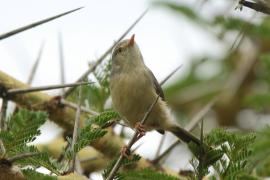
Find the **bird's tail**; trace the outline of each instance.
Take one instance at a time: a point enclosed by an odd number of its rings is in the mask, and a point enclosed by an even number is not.
[[[173,125],[169,127],[168,130],[169,131],[179,138],[181,140],[187,143],[192,142],[198,145],[200,145],[201,142],[199,142],[201,141],[189,132],[183,128],[180,127],[176,125]]]

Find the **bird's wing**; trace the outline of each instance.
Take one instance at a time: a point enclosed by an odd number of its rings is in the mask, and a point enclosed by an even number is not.
[[[154,87],[156,91],[156,93],[160,96],[163,101],[165,100],[164,92],[163,91],[160,85],[154,75],[150,69],[148,69],[150,75],[153,81]]]
[[[165,101],[165,98],[164,93],[160,85],[154,75],[150,69],[148,69],[150,75],[153,81],[154,87],[156,91],[156,93],[160,96],[163,101]],[[157,130],[160,134],[164,134],[166,132],[162,129],[157,129]]]

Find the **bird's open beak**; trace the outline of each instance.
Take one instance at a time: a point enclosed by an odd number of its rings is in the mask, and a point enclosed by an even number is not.
[[[133,46],[135,42],[135,34],[133,34],[129,41],[128,45],[131,46]]]

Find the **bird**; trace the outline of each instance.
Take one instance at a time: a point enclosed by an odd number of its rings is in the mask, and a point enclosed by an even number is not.
[[[135,40],[135,34],[133,34],[130,39],[126,39],[116,44],[112,52],[111,60],[110,89],[113,107],[120,115],[130,128],[136,128],[141,135],[140,137],[144,135],[146,131],[156,130],[163,135],[166,130],[172,133],[181,140],[187,143],[193,142],[198,145],[201,143],[199,139],[176,123],[165,100],[165,96],[161,87],[151,70],[145,65],[142,54]],[[142,120],[148,109],[158,96],[160,96],[156,104],[155,104],[144,125],[140,124],[141,119]]]

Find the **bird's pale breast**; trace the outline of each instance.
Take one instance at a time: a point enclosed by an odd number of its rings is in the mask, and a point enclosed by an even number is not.
[[[153,84],[151,77],[148,71],[135,71],[127,74],[125,73],[121,73],[112,77],[111,78],[111,94],[114,107],[126,121],[129,125],[133,127],[137,122],[141,121],[143,117],[152,103],[153,103],[157,96]],[[169,114],[168,109],[165,102],[160,99],[154,107],[148,119],[147,120],[146,127],[148,130],[155,129],[166,129],[167,123],[169,118]],[[132,76],[132,78],[129,77]]]

